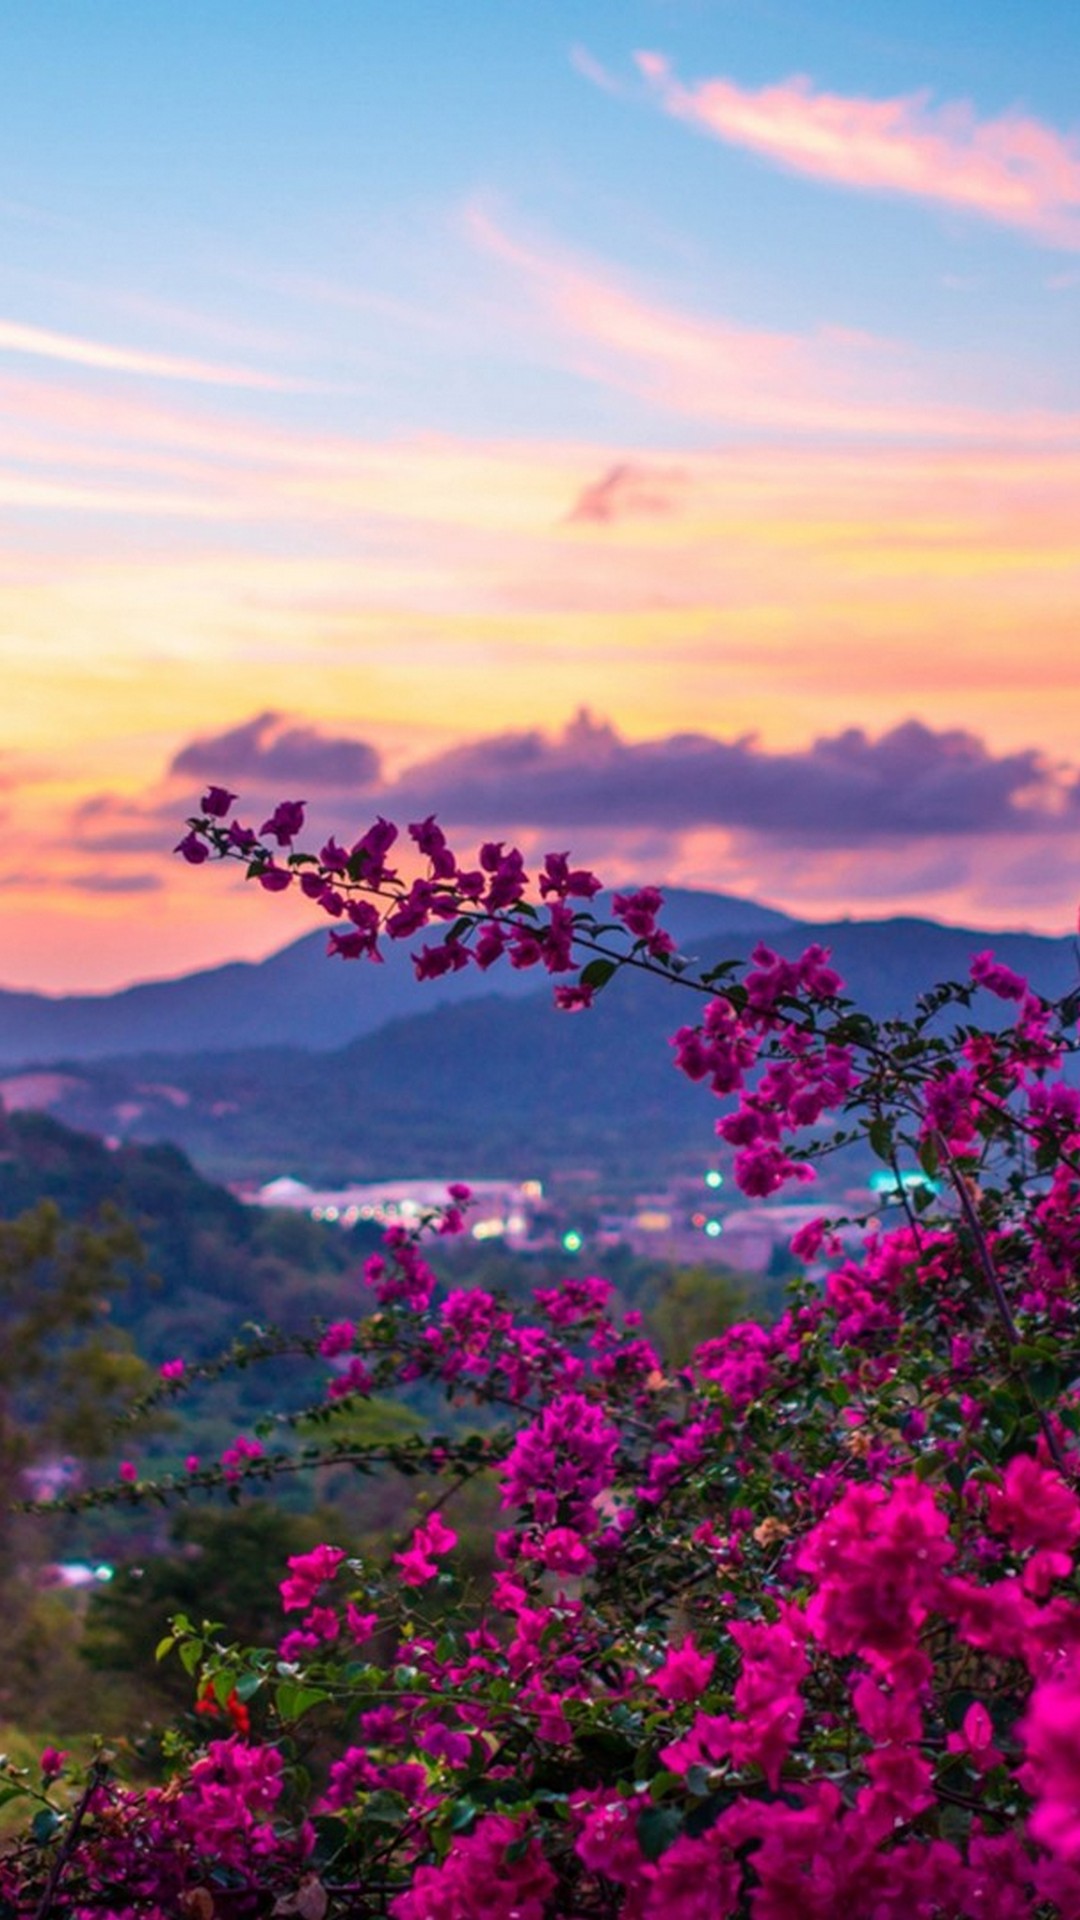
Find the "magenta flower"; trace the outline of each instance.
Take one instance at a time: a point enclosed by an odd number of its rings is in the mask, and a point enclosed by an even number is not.
[[[210,858],[210,849],[193,829],[184,836],[174,849],[187,863],[195,865],[202,864]]]
[[[457,1543],[458,1537],[455,1531],[443,1522],[437,1511],[416,1529],[410,1546],[401,1553],[393,1555],[396,1562],[402,1569],[401,1578],[403,1584],[411,1586],[424,1584],[437,1575],[438,1569],[435,1557],[449,1553]]]
[[[1035,1799],[1035,1809],[1029,1821],[1030,1834],[1056,1856],[1072,1864],[1080,1863],[1080,1741],[1076,1735],[1080,1720],[1080,1677],[1075,1672],[1035,1687],[1020,1731],[1027,1747],[1028,1761],[1023,1771],[1024,1783]]]
[[[1017,1455],[1006,1466],[1002,1487],[989,1487],[987,1495],[987,1525],[994,1532],[1004,1536],[1018,1553],[1033,1548],[1060,1551],[1074,1546],[1080,1537],[1080,1501],[1055,1470],[1043,1466],[1030,1456]]]
[[[277,805],[273,813],[259,828],[260,835],[272,835],[280,847],[291,846],[295,838],[303,829],[305,814],[305,801],[283,801]]]
[[[211,785],[203,796],[200,803],[203,814],[213,818],[221,819],[226,817],[238,796],[221,786]]]
[[[333,1578],[346,1555],[343,1549],[325,1544],[321,1544],[305,1554],[291,1556],[288,1560],[289,1576],[279,1584],[283,1610],[287,1612],[305,1610],[312,1606],[321,1586]]]
[[[678,1645],[670,1648],[661,1666],[648,1679],[648,1683],[669,1703],[687,1703],[695,1700],[705,1691],[712,1676],[716,1662],[715,1654],[704,1654],[697,1648],[692,1634],[688,1634]]]

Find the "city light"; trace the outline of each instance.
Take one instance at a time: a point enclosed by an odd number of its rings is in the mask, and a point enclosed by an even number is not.
[[[572,1253],[580,1251],[583,1245],[583,1236],[577,1231],[572,1229],[565,1232],[562,1237],[562,1246],[565,1251]]]
[[[717,1238],[722,1232],[722,1226],[720,1222],[714,1219],[711,1219],[706,1222],[704,1231],[709,1238]]]
[[[888,1195],[895,1195],[903,1191],[912,1191],[924,1188],[935,1194],[941,1191],[941,1183],[932,1179],[923,1172],[914,1170],[902,1172],[898,1177],[893,1172],[880,1168],[870,1175],[868,1184],[873,1192]]]
[[[704,1178],[706,1186],[712,1189],[717,1189],[723,1185],[723,1177],[722,1173],[715,1169],[710,1169],[706,1171]]]

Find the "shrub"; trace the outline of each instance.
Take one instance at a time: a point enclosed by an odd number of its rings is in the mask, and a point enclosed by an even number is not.
[[[379,1561],[325,1541],[279,1568],[280,1634],[271,1646],[230,1645],[213,1625],[178,1617],[164,1649],[191,1673],[210,1738],[175,1752],[175,1776],[164,1789],[126,1790],[99,1761],[72,1812],[57,1803],[58,1756],[11,1784],[39,1801],[34,1825],[4,1869],[12,1914],[395,1916],[393,1920],[674,1920],[1068,1916],[1080,1912],[1080,1496],[1080,1208],[1080,1097],[1064,1077],[1077,1003],[1052,1007],[989,955],[975,956],[970,979],[933,989],[908,1019],[876,1024],[850,1004],[820,948],[692,974],[663,932],[657,891],[614,896],[612,921],[595,917],[596,877],[549,854],[533,903],[520,854],[492,843],[464,870],[431,819],[410,829],[428,870],[409,884],[387,865],[395,830],[381,820],[353,846],[296,853],[304,809],[284,802],[256,834],[231,816],[233,796],[211,788],[179,849],[191,861],[238,856],[267,891],[301,888],[333,921],[332,952],[376,959],[381,941],[437,930],[414,960],[421,978],[500,960],[553,972],[562,1009],[583,1009],[620,966],[662,972],[701,1012],[674,1034],[675,1064],[722,1099],[718,1128],[744,1194],[808,1185],[829,1146],[861,1142],[894,1176],[898,1211],[866,1223],[857,1247],[824,1218],[794,1238],[804,1273],[774,1326],[739,1321],[708,1338],[673,1372],[594,1275],[538,1289],[528,1312],[478,1288],[439,1289],[415,1234],[396,1227],[366,1264],[356,1314],[298,1345],[323,1371],[318,1407],[298,1427],[271,1421],[187,1481],[241,1487],[332,1458],[426,1476],[419,1523]],[[338,1411],[420,1381],[446,1397],[445,1431],[363,1441],[334,1430]],[[462,1563],[453,1517],[457,1491],[484,1478],[499,1490],[489,1569]],[[135,1466],[100,1499],[176,1493],[185,1475],[143,1488]],[[454,1188],[426,1230],[459,1231],[469,1195]],[[1011,1025],[991,1031],[970,1017],[979,995],[1011,1010]]]

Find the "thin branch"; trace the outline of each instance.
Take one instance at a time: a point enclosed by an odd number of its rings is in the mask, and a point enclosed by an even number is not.
[[[952,1156],[947,1142],[939,1130],[933,1136],[942,1157],[974,1243],[981,1268],[989,1286],[1009,1347],[1015,1350],[1021,1343],[1020,1333],[992,1257],[987,1239],[966,1183]],[[1049,1452],[1058,1470],[1066,1481],[1071,1480],[1074,1476],[1044,1408],[1039,1406],[1022,1367],[1017,1369],[1030,1399]]]

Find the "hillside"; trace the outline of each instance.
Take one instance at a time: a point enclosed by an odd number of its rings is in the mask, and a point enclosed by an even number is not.
[[[253,1314],[302,1322],[312,1313],[337,1307],[347,1296],[356,1257],[340,1234],[302,1218],[276,1215],[243,1206],[233,1195],[200,1175],[175,1145],[126,1143],[110,1150],[101,1140],[40,1113],[0,1114],[0,1217],[10,1218],[47,1198],[73,1220],[91,1220],[103,1206],[116,1208],[136,1226],[146,1252],[146,1268],[132,1271],[129,1287],[114,1297],[111,1312],[118,1323],[131,1328],[145,1357],[157,1361],[175,1352],[211,1352],[232,1338],[243,1319]]]
[[[217,1178],[267,1178],[287,1171],[316,1183],[408,1175],[545,1177],[563,1168],[595,1168],[604,1179],[644,1184],[710,1153],[714,1105],[709,1094],[674,1073],[666,1040],[678,1024],[696,1018],[697,997],[663,982],[623,975],[614,981],[588,1015],[559,1016],[534,976],[525,976],[530,992],[515,999],[492,993],[455,1006],[432,1004],[427,990],[410,982],[410,1017],[395,1019],[329,1053],[279,1046],[207,1050],[186,1056],[158,1051],[82,1064],[66,1060],[39,1092],[59,1117],[92,1131],[132,1141],[172,1140]],[[1012,934],[995,935],[904,919],[800,926],[792,931],[792,946],[813,938],[830,947],[853,996],[881,1016],[910,1009],[917,994],[936,980],[965,977],[971,953],[988,945],[1048,994],[1061,995],[1078,977],[1075,942]],[[702,960],[719,959],[737,943],[716,935],[698,946]],[[321,980],[350,972],[323,960]],[[499,986],[523,979],[507,970]],[[1002,1010],[988,1000],[987,1018]]]

